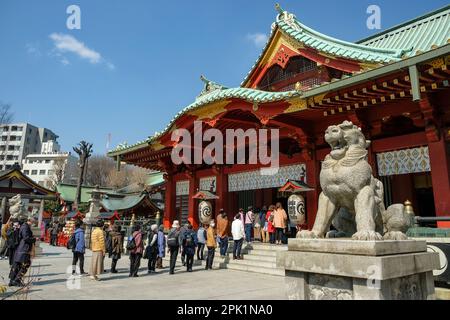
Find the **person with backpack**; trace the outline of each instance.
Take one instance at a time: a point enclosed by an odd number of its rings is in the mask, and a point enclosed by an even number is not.
[[[148,237],[148,246],[147,246],[145,255],[148,260],[148,272],[149,274],[157,272],[156,271],[156,262],[158,254],[158,226],[155,224],[151,226],[151,230]]]
[[[111,268],[110,272],[113,273],[118,273],[117,269],[116,268],[118,260],[121,259],[121,255],[123,252],[123,238],[121,232],[121,226],[119,225],[114,225],[111,232],[109,233],[109,237],[111,241],[109,256],[112,260],[111,264]]]
[[[157,263],[156,268],[158,269],[162,269],[163,267],[162,263],[163,259],[165,256],[166,242],[166,238],[164,232],[164,227],[162,224],[160,227],[159,225],[158,238],[158,250]]]
[[[193,226],[189,225],[187,230],[185,233],[182,245],[183,245],[183,252],[184,250],[186,256],[186,260],[187,272],[192,272],[193,263],[194,261],[195,251],[197,244],[197,239],[196,234],[193,230]]]
[[[178,253],[180,249],[180,229],[181,229],[179,221],[175,220],[172,225],[172,228],[169,233],[167,240],[168,249],[170,254],[170,270],[169,274],[173,275],[174,273],[177,259]]]
[[[183,266],[186,266],[186,257],[185,253],[183,249],[183,246],[181,245],[186,233],[187,232],[190,225],[191,225],[189,221],[188,223],[187,223],[181,227],[180,232],[180,239],[179,244],[180,242],[181,256],[181,261]]]
[[[217,236],[215,228],[215,222],[211,220],[207,233],[206,245],[208,249],[208,253],[207,257],[205,270],[212,270],[213,268],[213,263],[215,254],[216,246],[217,248],[216,236]]]
[[[85,233],[82,227],[82,223],[79,219],[75,224],[75,229],[74,233],[69,240],[68,245],[68,249],[72,249],[73,255],[73,260],[72,264],[73,268],[72,270],[72,274],[76,274],[76,266],[79,261],[80,275],[86,274],[84,271],[84,265],[85,243]]]
[[[197,232],[197,258],[199,261],[203,261],[204,259],[204,251],[206,242],[207,234],[206,230],[203,225],[200,225],[200,226]]]
[[[24,286],[23,279],[28,270],[31,265],[31,257],[34,245],[36,241],[34,237],[31,229],[31,225],[35,223],[35,219],[32,216],[31,218],[20,220],[21,225],[19,231],[19,244],[14,254],[14,262],[11,275],[10,273],[10,281],[9,286]]]
[[[100,280],[98,276],[104,271],[104,267],[103,263],[105,254],[106,254],[106,250],[105,239],[103,229],[104,222],[101,220],[99,220],[96,225],[95,229],[92,231],[91,238],[91,246],[92,254],[90,270],[90,276],[91,280],[99,281]]]
[[[141,225],[134,225],[133,230],[132,237],[127,247],[130,251],[130,272],[129,277],[138,277],[138,274],[144,250],[143,234],[141,231]]]

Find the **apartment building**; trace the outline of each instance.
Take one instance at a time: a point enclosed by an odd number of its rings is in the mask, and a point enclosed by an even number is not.
[[[39,184],[50,189],[54,189],[58,183],[62,182],[67,183],[75,183],[77,179],[77,158],[73,156],[70,152],[61,152],[59,144],[55,141],[47,141],[42,144],[41,151],[40,153],[27,155],[22,162],[22,170],[24,174]]]
[[[0,171],[11,169],[15,163],[22,163],[27,155],[41,152],[43,143],[50,141],[57,141],[58,136],[50,130],[46,128],[39,128],[27,123],[17,123],[15,124],[5,124],[0,126]]]

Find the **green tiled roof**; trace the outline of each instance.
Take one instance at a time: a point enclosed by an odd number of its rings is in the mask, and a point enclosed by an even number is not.
[[[111,211],[121,211],[130,209],[136,206],[148,196],[144,194],[142,195],[129,195],[124,197],[118,198],[109,197],[105,197],[101,200],[101,204],[106,210]]]
[[[154,172],[156,173],[150,173],[147,179],[146,184],[148,186],[156,186],[165,183],[164,177],[164,173],[158,172]]]
[[[258,58],[241,84],[241,86],[246,82],[263,57],[278,27],[284,34],[309,47],[336,56],[363,62],[376,63],[385,63],[397,61],[401,59],[403,54],[413,48],[411,47],[400,47],[396,48],[382,47],[384,48],[371,47],[340,40],[323,34],[314,30],[303,24],[297,19],[295,15],[283,10],[277,4],[278,15],[276,21],[272,26],[271,34],[261,54]]]
[[[374,63],[387,63],[393,61],[398,61],[402,56],[404,52],[409,50],[412,48],[405,47],[394,49],[388,47],[380,48],[374,48],[349,42],[336,39],[318,32],[299,22],[293,14],[284,11],[278,15],[276,24],[285,34],[311,48],[336,56],[349,59]]]
[[[205,83],[205,87],[195,101],[180,111],[161,132],[157,132],[147,140],[130,146],[126,145],[122,145],[111,151],[112,152],[119,152],[125,150],[142,147],[157,139],[167,132],[171,128],[175,121],[177,119],[188,112],[199,108],[205,105],[222,100],[233,99],[239,99],[246,100],[253,103],[265,103],[279,101],[303,95],[300,91],[270,92],[254,89],[240,87],[234,88],[227,88],[221,85],[219,85],[202,77],[202,79]]]
[[[75,185],[65,184],[58,184],[57,187],[57,191],[62,199],[67,202],[73,202],[75,201],[76,193],[76,187]],[[94,187],[89,187],[83,186],[81,190],[81,202],[84,203],[88,203],[91,198],[91,196],[90,192],[91,192],[96,188]],[[111,193],[113,190],[110,188],[100,188],[100,191],[107,193]]]
[[[374,48],[383,48],[388,47],[393,49],[408,48],[414,48],[406,55],[410,56],[415,55],[417,51],[425,52],[431,50],[433,46],[442,46],[448,43],[450,38],[450,4],[448,6],[389,29],[383,32],[362,40],[357,43]]]

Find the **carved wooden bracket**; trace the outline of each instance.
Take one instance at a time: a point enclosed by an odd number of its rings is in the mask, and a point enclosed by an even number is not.
[[[419,105],[425,121],[425,131],[427,138],[428,142],[436,142],[440,140],[438,120],[437,121],[436,111],[433,105],[430,101],[428,97],[425,97],[419,101]]]

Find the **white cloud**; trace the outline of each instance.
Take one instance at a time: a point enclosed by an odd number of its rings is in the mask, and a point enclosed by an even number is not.
[[[88,60],[92,64],[105,64],[109,70],[115,70],[115,65],[112,63],[104,59],[100,53],[88,47],[82,42],[78,40],[74,37],[70,35],[59,33],[53,33],[48,36],[53,40],[54,46],[53,51],[55,56],[61,58],[60,62],[65,65],[70,64],[69,60],[64,56],[63,57],[62,53],[72,53],[76,55],[82,59]]]
[[[263,48],[265,44],[266,44],[268,40],[268,36],[266,34],[260,33],[256,33],[252,34],[248,34],[247,37],[248,40],[254,43],[255,46],[259,48]]]
[[[95,64],[100,63],[102,58],[101,54],[89,48],[83,43],[79,41],[71,35],[52,33],[49,37],[53,40],[56,50],[63,52],[70,52],[75,54],[84,59],[88,59],[90,63]]]

